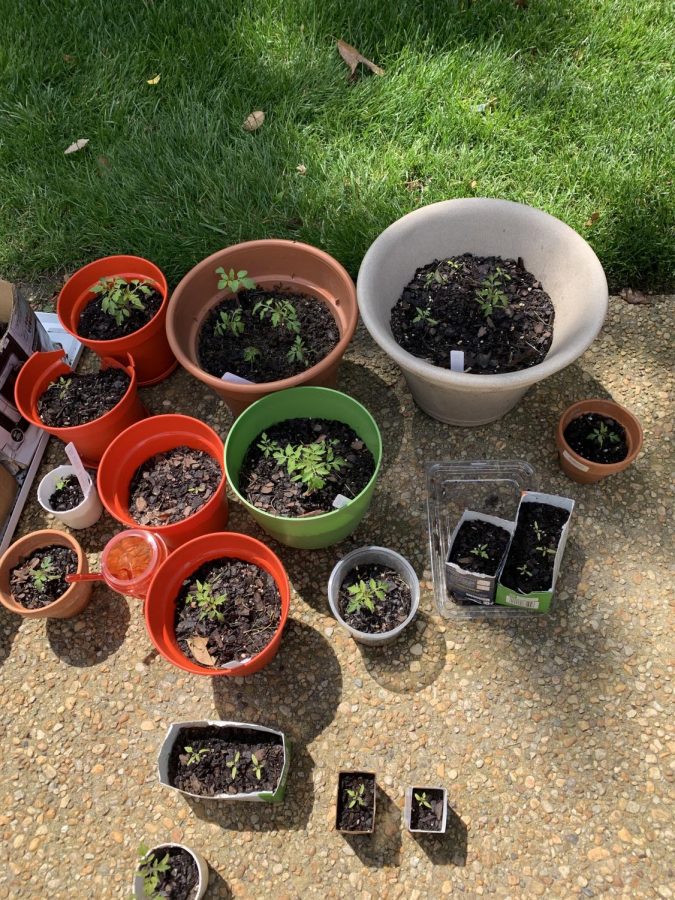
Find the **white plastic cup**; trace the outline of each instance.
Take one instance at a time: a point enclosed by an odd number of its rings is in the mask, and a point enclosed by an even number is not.
[[[374,546],[367,546],[348,553],[333,569],[328,584],[328,598],[331,611],[338,622],[357,642],[372,646],[383,645],[395,640],[414,618],[418,610],[420,594],[419,580],[411,564],[401,555],[391,549]],[[338,600],[341,584],[350,571],[357,565],[378,564],[394,569],[405,581],[411,592],[411,607],[407,618],[392,630],[374,634],[362,632],[348,625],[339,613]]]
[[[209,879],[209,872],[207,863],[201,854],[189,847],[175,842],[156,845],[152,848],[148,852],[139,863],[139,865],[152,853],[156,854],[161,858],[162,852],[174,848],[182,849],[188,853],[193,859],[197,866],[199,875],[195,900],[202,900],[207,888]],[[139,875],[134,875],[133,889],[135,900],[144,900],[147,896],[144,891],[144,885],[143,878]]]
[[[57,518],[69,527],[77,530],[90,527],[98,521],[102,513],[102,505],[95,486],[88,472],[87,474],[89,488],[82,502],[77,506],[69,510],[61,511],[54,510],[49,504],[49,499],[54,492],[58,481],[71,475],[77,477],[74,467],[70,465],[61,465],[47,473],[41,481],[38,487],[38,500],[43,509]]]

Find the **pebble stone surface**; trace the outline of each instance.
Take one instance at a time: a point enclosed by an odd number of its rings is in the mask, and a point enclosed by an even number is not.
[[[343,365],[339,386],[367,405],[381,426],[385,450],[383,471],[370,512],[355,534],[339,546],[307,553],[272,544],[287,567],[294,589],[289,623],[276,661],[250,680],[189,676],[157,657],[145,633],[141,604],[96,585],[90,607],[76,619],[24,621],[0,609],[1,722],[0,817],[0,898],[128,898],[139,844],[178,841],[198,849],[212,866],[208,898],[332,898],[421,900],[455,895],[509,897],[674,897],[673,772],[672,507],[673,431],[670,297],[651,297],[651,305],[631,305],[614,296],[602,335],[576,364],[533,388],[522,403],[499,422],[470,431],[432,421],[416,408],[400,374],[360,327]],[[577,505],[559,584],[558,607],[548,618],[494,622],[444,620],[436,612],[431,589],[426,522],[424,463],[457,458],[526,459],[536,467],[541,489],[574,497]],[[170,721],[223,717],[281,727],[294,746],[284,805],[191,803],[159,785],[155,758]],[[367,543],[388,545],[407,556],[422,579],[420,614],[408,632],[389,648],[370,650],[353,643],[329,614],[325,585],[337,558]],[[569,482],[558,468],[553,429],[562,410],[574,400],[609,395],[635,411],[646,430],[644,451],[628,471],[588,488]],[[333,830],[337,770],[373,769],[379,776],[376,835],[349,839]],[[208,421],[224,439],[232,417],[216,397],[180,369],[163,384],[141,391],[151,412],[181,411]],[[448,835],[425,839],[405,833],[402,816],[405,787],[411,784],[446,785],[451,809]],[[106,515],[94,528],[77,533],[95,569],[98,551],[120,527]],[[15,536],[55,524],[32,498]],[[266,539],[233,500],[229,527]],[[39,476],[66,459],[60,444],[52,438]]]

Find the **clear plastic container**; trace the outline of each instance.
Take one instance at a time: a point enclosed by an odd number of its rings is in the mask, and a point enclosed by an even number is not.
[[[534,617],[542,618],[543,613],[494,605],[483,605],[457,598],[446,589],[445,564],[449,548],[450,538],[464,511],[469,510],[509,520],[515,520],[522,491],[537,489],[535,470],[528,462],[521,460],[457,460],[427,465],[428,516],[431,563],[436,605],[442,617],[456,619]]]
[[[168,557],[168,550],[162,538],[148,531],[137,529],[129,529],[114,536],[106,545],[101,554],[101,576],[112,589],[122,594],[144,600],[152,578],[161,564]]]

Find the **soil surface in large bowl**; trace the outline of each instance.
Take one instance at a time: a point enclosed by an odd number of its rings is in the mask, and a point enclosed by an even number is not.
[[[503,584],[522,593],[529,593],[533,591],[546,591],[550,589],[555,560],[559,541],[563,528],[569,517],[567,510],[544,503],[528,503],[521,506],[515,531],[504,570],[500,579]]]
[[[343,831],[366,832],[373,830],[375,801],[376,779],[372,774],[355,772],[353,773],[341,773],[339,777],[336,824],[338,829]]]
[[[166,898],[173,900],[194,900],[197,894],[199,882],[199,869],[192,855],[181,847],[167,847],[150,853],[139,866],[139,874],[149,879],[156,874],[158,879],[151,897]]]
[[[78,480],[76,476],[72,474],[58,480],[52,493],[48,499],[48,503],[51,509],[57,511],[67,511],[75,508],[84,500],[84,496]]]
[[[525,267],[522,260],[504,259],[498,256],[480,257],[468,254],[432,262],[418,269],[390,313],[393,337],[406,351],[437,366],[450,369],[450,351],[462,351],[464,355],[464,371],[475,374],[495,374],[518,371],[542,363],[553,341],[554,306],[542,285]]]
[[[262,791],[273,792],[277,789],[284,765],[284,751],[281,738],[276,735],[251,729],[213,726],[198,728],[187,728],[182,730],[171,751],[168,767],[169,780],[172,785],[182,790],[207,797],[219,794],[237,794],[254,793]]]
[[[287,379],[303,372],[323,359],[339,343],[340,333],[335,319],[326,303],[305,295],[254,289],[240,291],[235,297],[224,300],[210,311],[200,329],[197,344],[199,365],[208,373],[219,378],[228,373],[259,383]]]
[[[468,520],[463,522],[458,531],[449,553],[448,562],[456,564],[466,571],[474,573],[492,576],[496,573],[510,540],[510,534],[506,529],[493,523],[480,520]]]
[[[354,567],[345,577],[341,585],[338,597],[338,609],[343,620],[351,627],[361,632],[375,634],[389,632],[405,621],[411,609],[412,597],[410,588],[403,578],[392,568],[379,564],[362,564]]]
[[[279,516],[298,517],[329,512],[335,508],[333,504],[338,494],[352,500],[366,487],[375,469],[375,461],[369,449],[352,428],[338,421],[312,418],[290,419],[269,427],[252,442],[244,459],[239,478],[239,490],[251,504],[264,511]]]
[[[626,430],[613,418],[596,413],[586,413],[572,420],[564,430],[564,437],[572,450],[580,456],[592,462],[603,464],[613,464],[623,461],[629,452]]]
[[[175,630],[177,641],[183,653],[191,660],[202,665],[221,667],[225,664],[250,658],[263,650],[275,636],[281,617],[281,597],[274,578],[266,571],[254,564],[239,559],[223,558],[204,564],[184,582],[176,601]]]
[[[46,426],[57,428],[78,426],[96,420],[117,406],[128,390],[131,379],[125,370],[112,367],[92,374],[69,374],[61,376],[49,385],[47,389],[37,401],[38,414]]]
[[[184,446],[180,446],[169,451],[155,455],[141,465],[132,476],[129,488],[129,515],[141,526],[157,527],[181,521],[196,513],[208,501],[218,488],[222,477],[222,471],[217,461],[204,451]]]
[[[70,548],[58,545],[52,545],[36,550],[11,569],[9,580],[10,591],[15,602],[29,609],[37,609],[45,607],[57,600],[70,586],[65,580],[65,575],[77,572],[77,554]]]
[[[107,300],[103,293],[96,295],[85,307],[80,315],[77,327],[78,334],[89,340],[112,340],[127,336],[139,330],[151,321],[158,312],[162,304],[162,295],[151,282],[132,280],[119,287],[122,294],[131,295],[131,300],[126,302],[122,301],[108,313],[103,305],[108,306]],[[102,279],[107,285],[112,287],[112,282],[120,279]],[[115,317],[115,309],[124,310]]]

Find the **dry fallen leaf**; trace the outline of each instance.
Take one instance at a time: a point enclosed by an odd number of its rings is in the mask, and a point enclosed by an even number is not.
[[[196,661],[203,665],[210,666],[215,666],[216,660],[212,657],[207,648],[208,639],[200,636],[189,637],[186,642],[190,650]]]
[[[470,182],[470,189],[474,191],[477,189],[478,185],[477,181],[475,179]]]
[[[625,288],[620,291],[619,296],[624,300],[630,304],[637,305],[651,305],[651,299],[643,293],[637,290],[633,290],[632,288]]]
[[[68,63],[71,63],[75,61],[75,57],[69,54],[63,54],[63,60]]]
[[[300,164],[296,167],[296,171],[301,175],[305,175],[307,171],[306,167],[304,164]]]
[[[79,139],[71,144],[64,152],[64,154],[70,154],[78,151],[85,147],[89,143],[89,139]]]
[[[591,227],[599,220],[600,216],[600,212],[595,211],[591,215],[589,219],[584,223],[586,227]]]
[[[109,162],[106,156],[101,155],[97,157],[97,162],[103,167],[109,168]]]
[[[243,129],[251,133],[261,127],[265,119],[264,111],[258,110],[251,113],[245,120],[243,124]]]
[[[355,48],[342,40],[337,40],[337,47],[340,54],[344,61],[350,69],[350,78],[354,78],[358,64],[361,63],[377,76],[384,76],[384,70],[365,57]]]
[[[147,80],[148,85],[155,85],[159,83],[161,77],[159,73],[153,77],[152,78]]]

